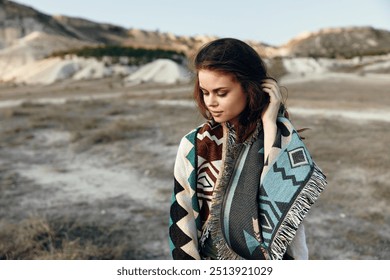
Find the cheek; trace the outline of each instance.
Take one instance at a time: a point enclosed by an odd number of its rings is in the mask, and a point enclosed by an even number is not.
[[[241,105],[240,103],[241,107],[241,110],[244,110],[247,105],[248,101],[247,102],[247,98],[244,94],[241,100]]]
[[[247,104],[246,96],[245,95],[241,95],[240,98],[238,98],[232,102],[232,108],[234,108],[234,111],[239,114],[244,110]]]
[[[235,99],[220,103],[220,107],[231,117],[235,117],[239,115],[244,110],[246,106],[246,102],[241,99]]]
[[[206,99],[204,95],[202,95],[200,99],[204,104],[207,104]]]
[[[208,101],[209,103],[208,97],[203,95],[202,98],[204,104],[207,109],[208,106]]]

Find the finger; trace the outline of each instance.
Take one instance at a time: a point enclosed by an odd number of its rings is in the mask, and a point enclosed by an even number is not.
[[[276,90],[277,88],[277,86],[272,84],[267,83],[263,83],[261,86],[263,87],[261,88],[266,88]]]
[[[273,90],[279,92],[280,90],[278,85],[273,83],[263,83],[261,84],[262,88],[268,88]]]
[[[281,98],[281,93],[278,87],[274,87],[270,86],[270,87],[265,86],[261,89],[264,89],[262,90],[268,93],[273,94],[277,96],[280,96]]]
[[[263,83],[267,83],[271,84],[276,85],[278,84],[276,80],[272,78],[267,78],[262,80]]]
[[[277,85],[269,84],[263,84],[262,87],[263,90],[267,90],[265,89],[272,91],[272,93],[277,95],[277,96],[281,98],[282,96],[280,90],[280,89]]]
[[[282,99],[282,97],[279,91],[275,91],[271,89],[267,88],[264,88],[263,91],[269,95],[272,102],[273,101],[281,101]]]
[[[263,79],[262,84],[267,85],[277,86],[278,84],[272,80],[264,80]]]
[[[264,89],[263,91],[267,94],[268,94],[271,100],[271,101],[280,102],[282,101],[282,95],[280,93],[276,91],[276,92],[270,89]]]

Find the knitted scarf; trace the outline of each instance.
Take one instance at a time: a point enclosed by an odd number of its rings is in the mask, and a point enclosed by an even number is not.
[[[252,136],[243,143],[236,143],[234,130],[225,125],[209,123],[204,124],[183,137],[178,150],[174,171],[175,183],[170,216],[170,244],[173,259],[201,259],[200,251],[204,241],[210,234],[217,248],[219,259],[282,259],[300,224],[326,184],[325,176],[312,159],[307,149],[289,120],[279,116],[277,124],[278,128],[275,142],[265,162],[263,148],[263,131],[260,123]]]

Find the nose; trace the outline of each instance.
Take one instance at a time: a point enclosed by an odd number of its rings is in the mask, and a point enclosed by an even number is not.
[[[218,102],[217,98],[214,94],[210,94],[206,97],[205,95],[205,103],[207,107],[214,107],[218,106]]]

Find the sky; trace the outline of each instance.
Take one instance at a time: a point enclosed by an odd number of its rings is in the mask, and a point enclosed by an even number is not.
[[[30,6],[46,14],[79,17],[99,22],[115,24],[127,28],[133,28],[151,31],[169,32],[178,35],[211,35],[219,37],[232,37],[244,40],[253,40],[277,46],[286,43],[294,37],[304,32],[312,32],[331,27],[370,26],[390,31],[390,0],[249,0],[215,0],[194,0],[190,1],[180,0],[68,0],[64,1],[42,0],[18,0],[14,2]]]

